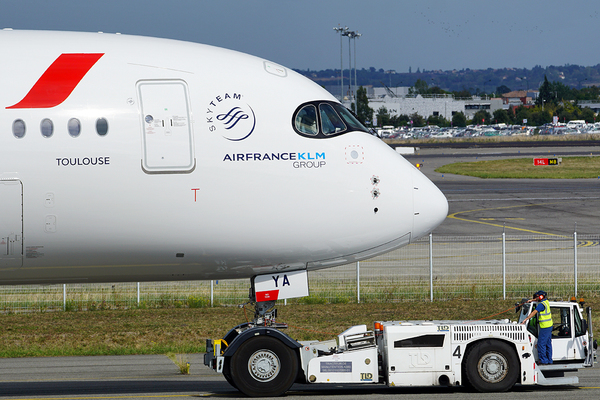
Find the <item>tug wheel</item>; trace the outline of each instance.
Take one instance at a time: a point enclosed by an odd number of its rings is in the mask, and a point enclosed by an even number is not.
[[[520,368],[515,351],[510,345],[502,341],[496,340],[485,340],[477,343],[469,350],[465,357],[465,371],[469,384],[478,391],[483,392],[502,392],[511,389],[517,381],[520,373]]]
[[[279,396],[285,393],[295,381],[298,373],[298,360],[295,352],[277,339],[269,336],[258,336],[248,340],[241,345],[230,359],[229,373],[235,387],[243,393],[252,397]]]

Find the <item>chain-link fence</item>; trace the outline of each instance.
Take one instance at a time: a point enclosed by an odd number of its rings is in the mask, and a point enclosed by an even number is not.
[[[334,268],[309,272],[310,296],[288,301],[298,303],[391,302],[434,299],[476,298],[485,299],[513,298],[519,299],[541,289],[547,291],[552,298],[569,298],[574,295],[596,296],[600,294],[600,235],[574,235],[570,237],[560,236],[512,236],[504,235],[475,237],[459,236],[434,236],[426,237],[408,246],[375,258]],[[97,284],[0,286],[0,310],[7,312],[42,310],[91,310],[115,308],[180,307],[203,307],[213,305],[234,305],[244,303],[248,299],[249,279],[236,280]]]

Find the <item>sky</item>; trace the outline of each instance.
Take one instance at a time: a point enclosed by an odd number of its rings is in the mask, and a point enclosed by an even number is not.
[[[416,1],[368,0],[217,0],[0,0],[0,28],[80,31],[131,34],[184,40],[228,48],[255,55],[291,68],[305,70],[339,69],[342,62],[346,70],[349,63],[349,39],[334,31],[333,27],[344,26],[363,35],[352,42],[352,61],[359,69],[372,67],[401,72],[428,70],[520,68],[572,64],[588,66],[600,64],[600,0],[559,0],[420,0]]]

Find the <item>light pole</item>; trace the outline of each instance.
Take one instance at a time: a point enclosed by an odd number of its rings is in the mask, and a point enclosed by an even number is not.
[[[355,72],[354,83],[354,87],[352,84],[352,57],[351,40],[356,38],[362,36],[362,35],[354,31],[350,31],[347,27],[346,30],[340,35],[347,36],[349,40],[349,88],[348,92],[350,97],[351,102],[355,97],[356,75],[356,43],[354,40],[354,68]],[[342,102],[343,100],[343,93],[342,95]]]
[[[356,94],[357,78],[357,74],[356,53],[356,39],[361,37],[363,35],[357,32],[353,32],[352,40],[353,38],[354,40],[354,84],[353,93],[355,101],[356,103]]]
[[[352,93],[352,65],[351,58],[352,54],[351,47],[351,42],[352,36],[356,33],[353,31],[346,30],[342,35],[347,36],[349,40],[349,88],[348,92]],[[352,99],[350,99],[350,102],[352,102]]]
[[[343,38],[345,32],[347,32],[349,28],[347,26],[342,28],[338,24],[338,27],[333,27],[334,31],[340,33],[340,53],[341,67],[340,71],[341,75],[340,88],[340,101],[343,102],[343,51],[342,36]]]

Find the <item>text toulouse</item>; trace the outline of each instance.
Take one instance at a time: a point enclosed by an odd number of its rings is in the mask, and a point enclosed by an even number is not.
[[[58,166],[73,166],[104,165],[110,165],[110,157],[86,157],[84,158],[56,158]]]

